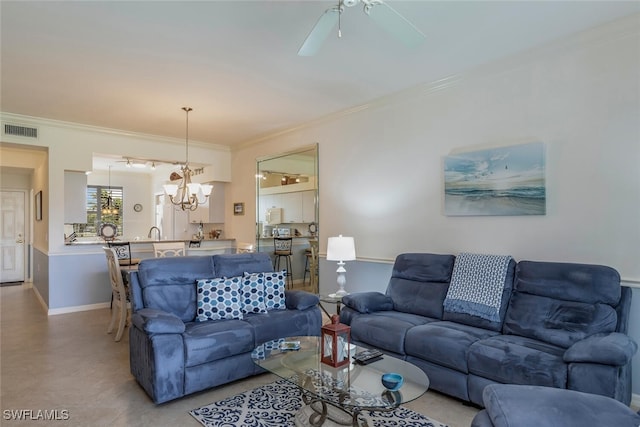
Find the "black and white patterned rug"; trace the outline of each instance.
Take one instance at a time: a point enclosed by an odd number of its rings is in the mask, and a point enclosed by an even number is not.
[[[274,382],[196,409],[192,409],[189,413],[205,427],[279,427],[294,426],[294,415],[303,405],[300,390],[294,385],[281,379]],[[363,415],[368,418],[370,427],[398,426],[433,427],[447,427],[446,425],[401,406],[390,412],[370,411],[363,411]]]

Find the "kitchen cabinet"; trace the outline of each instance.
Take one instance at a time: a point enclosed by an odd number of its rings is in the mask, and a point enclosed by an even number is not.
[[[225,223],[225,195],[226,183],[220,182],[215,182],[213,191],[210,197],[209,210],[209,223]]]
[[[280,201],[280,197],[279,199],[280,194],[271,194],[267,195],[260,196],[259,201],[259,208],[258,217],[259,222],[266,222],[266,215],[267,209],[272,208],[277,208],[282,207]]]
[[[316,221],[316,207],[315,202],[316,192],[312,190],[295,192],[261,195],[259,198],[259,203],[258,222],[266,222],[265,212],[270,208],[282,208],[282,223],[310,223]]]
[[[283,223],[302,223],[302,192],[295,192],[293,193],[282,193],[280,198],[281,206],[283,209]]]
[[[316,191],[303,191],[302,194],[302,222],[307,223],[316,222]]]
[[[225,188],[226,184],[222,182],[213,182],[214,187],[212,193],[206,203],[199,205],[197,209],[189,212],[189,223],[225,223]]]
[[[189,211],[189,223],[209,223],[210,210],[209,207],[209,199],[205,204],[199,204],[197,209],[194,211]]]
[[[64,171],[64,224],[83,223],[87,222],[86,200],[87,188],[87,175],[83,172]]]

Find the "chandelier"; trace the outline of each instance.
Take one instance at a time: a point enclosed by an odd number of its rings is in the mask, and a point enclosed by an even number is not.
[[[186,113],[186,157],[184,166],[181,167],[182,175],[182,180],[179,185],[171,184],[163,185],[165,193],[169,196],[170,202],[184,210],[194,211],[201,204],[205,203],[211,193],[214,186],[207,184],[192,183],[192,179],[193,171],[189,168],[188,135],[188,115],[192,108],[188,107],[181,107]]]
[[[115,204],[114,200],[112,196],[112,192],[110,184],[111,170],[111,165],[109,165],[109,189],[108,196],[102,198],[106,201],[101,205],[101,211],[103,215],[118,215],[119,211]]]

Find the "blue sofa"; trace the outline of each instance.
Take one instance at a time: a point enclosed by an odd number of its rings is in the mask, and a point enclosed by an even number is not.
[[[174,257],[146,259],[140,263],[138,271],[130,274],[130,285],[132,312],[132,325],[130,329],[130,369],[136,380],[157,405],[193,393],[263,372],[252,360],[251,353],[255,347],[264,342],[288,336],[320,335],[321,315],[318,296],[302,291],[284,291],[284,275],[273,275],[275,288],[284,292],[284,301],[280,298],[281,293],[267,293],[268,273],[273,271],[270,257],[263,253],[248,253],[207,256]],[[251,304],[237,303],[246,296],[253,302],[260,302],[260,310],[254,310]],[[212,285],[222,293],[210,298],[209,291]],[[224,307],[212,308],[219,297],[223,301]]]
[[[631,296],[630,288],[621,286],[619,274],[610,267],[596,265],[509,260],[506,266],[496,319],[492,320],[444,307],[457,256],[420,253],[400,254],[395,262],[386,292],[363,292],[344,296],[340,322],[350,325],[352,340],[357,344],[377,348],[390,355],[410,361],[424,370],[430,378],[430,388],[481,406],[483,389],[490,384],[522,384],[567,389],[607,396],[629,405],[631,398],[631,360],[638,346],[627,334]]]
[[[531,427],[550,426],[573,427],[598,426],[625,427],[638,427],[640,423],[640,415],[619,401],[606,397],[590,393],[586,393],[570,390],[536,386],[500,384],[491,384],[484,389],[483,396],[485,409],[477,413],[472,422],[471,427]]]

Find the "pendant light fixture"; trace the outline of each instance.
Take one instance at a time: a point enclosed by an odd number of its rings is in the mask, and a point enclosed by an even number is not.
[[[111,178],[111,165],[109,165],[109,176],[108,174],[109,185],[108,196],[105,198],[106,202],[101,206],[102,215],[118,215],[119,211],[114,202],[112,195],[111,184],[110,186]]]
[[[188,116],[192,108],[188,107],[181,107],[186,113],[186,153],[185,164],[181,167],[182,175],[182,180],[179,185],[171,184],[167,184],[163,186],[165,192],[169,197],[172,204],[179,206],[183,210],[187,210],[194,211],[201,204],[206,202],[213,188],[212,185],[206,184],[192,183],[191,180],[193,173],[189,167],[188,134]]]

